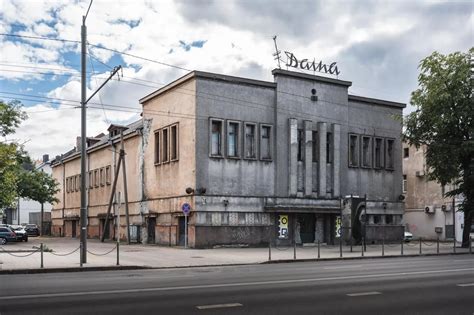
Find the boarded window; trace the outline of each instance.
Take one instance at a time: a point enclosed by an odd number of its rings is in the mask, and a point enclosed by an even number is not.
[[[374,149],[374,167],[377,168],[382,168],[383,166],[383,139],[381,138],[375,138]]]
[[[390,169],[390,170],[394,169],[394,140],[392,139],[386,139],[386,157],[385,159],[386,169]]]
[[[161,134],[162,132],[162,158],[161,162],[168,162],[169,160],[169,129],[167,128],[163,128]]]
[[[161,162],[161,157],[160,137],[160,131],[156,131],[154,135],[155,139],[153,140],[155,140],[154,145],[155,143],[154,156],[154,160],[155,164],[157,164]]]
[[[222,121],[220,120],[211,120],[211,150],[210,154],[213,156],[222,156]]]
[[[244,157],[252,159],[256,158],[256,142],[255,131],[256,129],[255,124],[245,124],[245,131],[244,146],[245,150]]]
[[[172,125],[170,129],[170,150],[171,160],[174,161],[178,160],[178,125]]]
[[[367,168],[371,167],[371,137],[362,136],[362,149],[361,147],[362,154],[362,166]]]
[[[350,134],[349,137],[349,166],[353,167],[357,167],[358,165],[358,152],[359,154],[358,147],[358,136],[353,134]]]
[[[227,156],[230,157],[239,157],[239,130],[240,124],[235,122],[229,122],[227,128]]]
[[[260,142],[260,149],[261,159],[264,160],[271,160],[272,158],[272,143],[271,132],[272,127],[268,125],[262,125],[260,131],[261,135]]]

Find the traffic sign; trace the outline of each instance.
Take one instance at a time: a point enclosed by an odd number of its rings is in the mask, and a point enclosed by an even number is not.
[[[182,207],[182,212],[186,215],[188,215],[191,210],[191,207],[189,203],[183,203],[181,209]]]

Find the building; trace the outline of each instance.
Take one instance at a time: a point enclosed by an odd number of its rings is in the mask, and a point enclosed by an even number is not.
[[[6,209],[6,224],[15,224],[19,225],[23,223],[33,223],[39,226],[42,225],[36,221],[34,222],[30,221],[30,213],[41,213],[42,204],[36,201],[22,198],[18,199],[16,208],[10,208]],[[51,162],[48,154],[44,154],[42,159],[35,162],[36,169],[44,172],[51,175],[52,173]],[[48,232],[51,220],[48,220],[52,206],[50,203],[43,204],[43,209],[45,213],[45,232]]]
[[[459,197],[453,198],[444,198],[444,193],[453,189],[452,185],[443,186],[439,183],[428,179],[426,161],[426,146],[422,146],[418,148],[411,146],[404,142],[403,145],[403,192],[405,196],[405,217],[404,219],[407,230],[412,233],[415,238],[421,237],[425,239],[435,240],[438,238],[443,241],[453,239],[453,231],[455,231],[457,241],[462,242],[462,229],[464,221],[463,213],[457,211],[459,205],[462,201]],[[453,213],[453,203],[455,211]],[[455,227],[452,226],[455,221]]]
[[[358,242],[364,234],[373,241],[402,239],[403,231],[402,219],[404,207],[400,197],[402,193],[401,123],[393,117],[402,115],[404,104],[352,95],[348,92],[351,82],[325,77],[277,69],[273,72],[274,82],[269,82],[196,71],[186,75],[140,100],[143,107],[142,119],[128,126],[110,126],[109,134],[88,139],[88,237],[97,237],[105,231],[110,238],[125,237],[126,231],[123,201],[123,177],[119,174],[117,190],[122,194],[114,196],[114,208],[109,227],[104,227],[120,142],[119,132],[123,132],[126,161],[130,220],[132,238],[143,242],[170,245],[183,244],[185,223],[181,205],[188,203],[191,207],[188,226],[189,245],[193,247],[208,247],[221,244],[239,244],[262,245],[270,242],[280,244],[317,242],[332,243],[341,236],[348,242],[352,235]],[[56,159],[53,164],[53,176],[61,182],[60,202],[54,206],[52,217],[54,235],[79,236],[79,188],[80,158],[79,143],[76,149]]]

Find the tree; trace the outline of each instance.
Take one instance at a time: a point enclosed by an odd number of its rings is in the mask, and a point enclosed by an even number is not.
[[[457,52],[446,55],[435,52],[421,61],[419,66],[420,72],[418,79],[419,87],[411,94],[411,103],[417,109],[405,117],[405,129],[404,136],[408,143],[417,147],[423,145],[427,146],[426,157],[429,179],[437,181],[443,185],[450,183],[455,185],[456,189],[450,191],[445,194],[446,197],[462,194],[464,198],[460,208],[464,213],[463,247],[467,247],[469,243],[469,234],[474,215],[474,107],[473,102],[474,80],[471,59],[474,53],[474,46],[466,53]]]
[[[4,140],[6,141],[0,141],[0,208],[10,207],[14,205],[18,197],[34,200],[42,204],[48,202],[50,203],[57,202],[55,195],[58,191],[58,183],[49,175],[41,171],[35,169],[34,164],[28,155],[18,143]],[[22,106],[20,102],[16,101],[5,103],[0,100],[0,136],[5,137],[15,132],[15,130],[23,120],[27,118],[26,113],[22,111]]]

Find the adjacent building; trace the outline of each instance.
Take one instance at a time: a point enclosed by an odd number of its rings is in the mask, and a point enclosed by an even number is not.
[[[126,153],[127,185],[132,239],[146,243],[177,245],[184,243],[185,220],[182,208],[185,203],[191,206],[188,222],[188,238],[190,246],[199,248],[225,244],[245,244],[254,245],[322,242],[332,244],[340,237],[347,241],[359,241],[364,236],[370,241],[401,240],[403,232],[401,125],[394,117],[401,116],[405,104],[352,95],[347,92],[352,82],[277,69],[273,73],[274,81],[270,82],[197,71],[188,74],[139,100],[143,107],[142,119],[127,126],[111,125],[107,134],[88,139],[87,157],[88,171],[88,237],[98,237],[104,233],[110,238],[126,238],[123,176],[120,171],[117,180],[117,193],[112,197],[113,207],[108,227],[104,226],[121,142],[121,132]],[[80,171],[80,140],[75,149],[55,159],[53,163],[53,176],[61,183],[60,202],[53,207],[52,215],[54,235],[75,236],[79,235]]]

